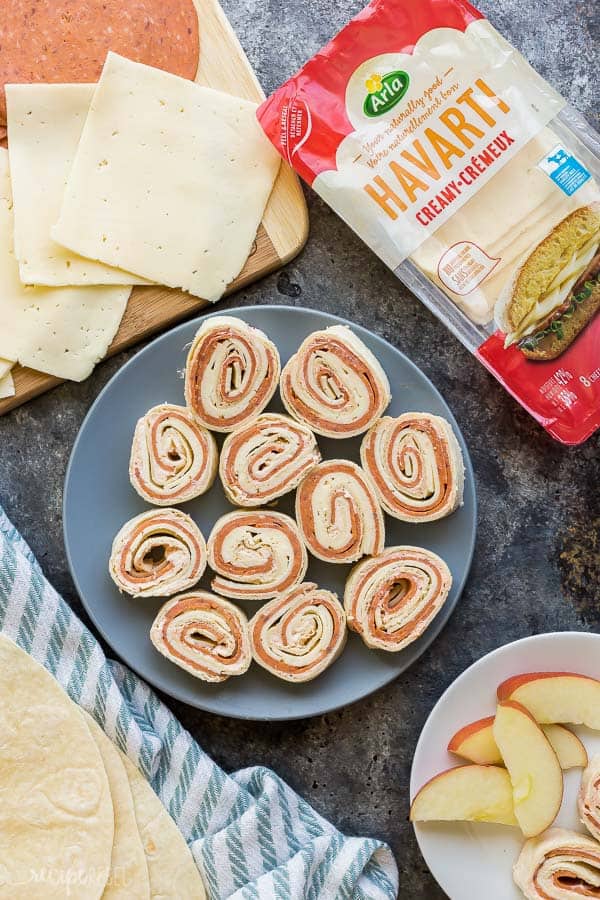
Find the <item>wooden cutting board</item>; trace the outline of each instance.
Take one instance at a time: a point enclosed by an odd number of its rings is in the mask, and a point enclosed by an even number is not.
[[[282,163],[251,253],[241,273],[227,289],[228,294],[282,266],[297,254],[305,243],[308,233],[308,218],[306,206],[298,180],[290,168]],[[200,65],[197,80],[201,84],[252,100],[262,101],[264,94],[248,60],[217,0],[195,0],[198,9],[200,26]],[[201,310],[208,302],[179,291],[157,287],[134,287],[120,326],[107,355],[112,355],[148,337]],[[0,401],[1,415],[61,383],[60,379],[17,365],[12,370],[16,392],[14,396]]]

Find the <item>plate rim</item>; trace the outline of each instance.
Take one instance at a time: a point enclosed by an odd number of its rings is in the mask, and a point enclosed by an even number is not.
[[[430,721],[438,709],[446,702],[448,695],[459,689],[460,682],[464,680],[470,673],[474,673],[488,661],[519,645],[526,645],[534,643],[552,643],[553,641],[575,636],[600,645],[600,634],[595,632],[572,629],[561,631],[553,631],[524,636],[508,642],[489,651],[471,664],[452,680],[431,709],[422,727],[414,751],[409,780],[409,801],[411,805],[418,788],[414,782],[416,764],[425,744],[427,738],[426,733]],[[411,823],[420,854],[428,870],[440,888],[446,893],[447,887],[438,880],[438,876],[430,864],[429,856],[423,851],[422,840],[425,834],[419,823]],[[458,767],[468,763],[457,758],[457,764],[448,768]]]
[[[285,304],[252,304],[206,312],[185,321],[155,337],[140,349],[113,374],[94,399],[80,425],[71,450],[63,482],[63,494],[61,507],[63,540],[68,568],[80,601],[94,627],[118,658],[139,677],[154,689],[190,707],[236,720],[274,723],[301,720],[338,711],[363,700],[392,683],[422,657],[442,631],[453,614],[471,573],[478,528],[478,506],[477,485],[468,444],[450,406],[428,375],[402,351],[384,337],[343,317],[308,306],[297,307]],[[243,319],[245,314],[259,311],[263,313],[268,310],[283,311],[300,315],[316,313],[328,320],[327,328],[334,324],[343,325],[384,343],[425,380],[433,394],[449,411],[453,426],[460,439],[465,472],[473,487],[473,515],[470,529],[465,571],[458,585],[455,603],[446,621],[438,623],[434,620],[421,637],[422,647],[418,657],[383,683],[366,689],[351,699],[321,706],[317,700],[313,711],[285,715],[265,713],[259,717],[242,711],[228,712],[217,710],[203,694],[193,703],[176,688],[165,687],[136,667],[114,647],[111,637],[97,619],[93,605],[89,603],[81,586],[75,570],[68,533],[67,520],[67,509],[72,473],[82,435],[100,402],[116,380],[126,376],[127,369],[144,354],[151,352],[155,345],[193,326],[197,328],[206,319],[218,316],[238,316]]]

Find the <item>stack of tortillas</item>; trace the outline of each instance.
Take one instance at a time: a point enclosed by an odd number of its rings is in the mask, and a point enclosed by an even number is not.
[[[128,900],[159,898],[178,900],[202,900],[206,897],[201,877],[181,833],[141,773],[113,743],[91,717],[72,702],[50,674],[11,641],[0,635],[0,898],[36,900],[56,898]]]

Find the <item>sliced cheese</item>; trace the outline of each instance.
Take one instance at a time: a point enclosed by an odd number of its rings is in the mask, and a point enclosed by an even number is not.
[[[109,53],[94,96],[67,185],[59,218],[51,234],[56,241],[81,254],[212,301],[218,299],[243,266],[249,254],[281,160],[257,124],[254,104]]]
[[[130,291],[130,287],[61,287],[51,288],[27,286],[20,281],[18,265],[13,252],[13,219],[7,151],[0,147],[0,322],[0,357],[16,360],[25,366],[63,378],[81,380],[89,375],[95,364],[104,356],[121,320]]]
[[[16,392],[13,378],[11,373],[9,372],[0,378],[0,399],[5,399],[14,396]]]
[[[598,237],[594,236],[579,252],[575,253],[566,265],[555,277],[551,283],[548,293],[541,297],[530,312],[524,318],[516,331],[506,337],[505,346],[509,346],[535,331],[544,320],[564,303],[578,280],[588,267],[598,251]]]
[[[556,146],[561,138],[547,127],[534,138],[492,178],[454,215],[413,253],[411,258],[422,271],[458,305],[474,323],[485,325],[493,319],[496,301],[515,269],[548,232],[573,210],[598,198],[598,185],[591,179],[569,198],[537,164]],[[472,242],[496,264],[485,278],[466,295],[460,296],[448,288],[439,277],[439,266],[445,255],[453,246],[463,241]]]
[[[82,257],[62,247],[50,238],[50,230],[58,216],[68,175],[79,141],[95,85],[89,84],[19,84],[6,86],[10,172],[14,209],[14,249],[19,265],[21,280],[28,284],[55,285],[93,285],[100,284],[123,285],[146,282],[141,278]]]
[[[15,362],[7,359],[0,358],[0,379],[4,378],[5,375],[10,371]]]

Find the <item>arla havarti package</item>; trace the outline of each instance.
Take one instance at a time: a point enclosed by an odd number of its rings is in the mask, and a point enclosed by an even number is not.
[[[584,441],[600,424],[600,294],[600,138],[473,6],[463,0],[374,0],[264,103],[257,112],[261,125],[281,155],[481,361],[525,408],[558,440],[572,445]]]

